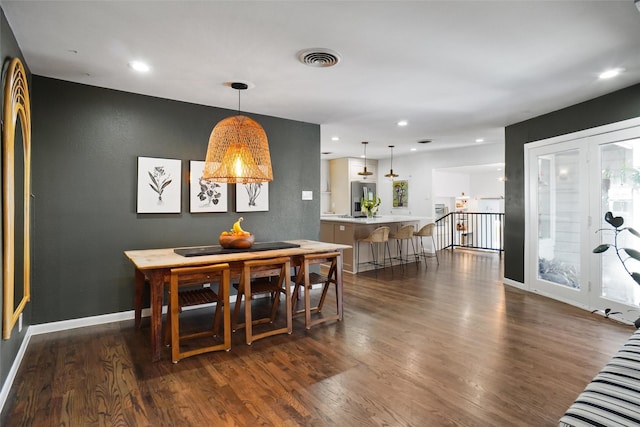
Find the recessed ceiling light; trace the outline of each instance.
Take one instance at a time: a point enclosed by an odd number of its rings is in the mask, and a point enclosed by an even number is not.
[[[397,125],[400,126],[406,126],[408,125],[408,121],[406,120],[401,120],[397,122]]]
[[[481,143],[484,142],[484,139],[482,138],[478,138],[474,141],[477,143]]]
[[[417,149],[415,148],[411,148],[410,151],[417,151]]]
[[[603,72],[599,75],[599,79],[609,79],[617,76],[623,71],[625,71],[621,68],[616,68],[612,69],[609,69]]]
[[[141,61],[133,61],[129,63],[129,66],[136,71],[141,72],[146,72],[150,71],[150,66],[147,64]]]
[[[334,136],[330,139],[333,141],[338,141],[341,139],[337,136]]]

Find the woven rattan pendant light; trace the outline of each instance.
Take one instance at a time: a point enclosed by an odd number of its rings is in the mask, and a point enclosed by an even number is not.
[[[221,120],[215,127],[210,135],[203,174],[203,179],[221,183],[248,183],[271,182],[273,178],[268,142],[266,134],[260,124],[248,117],[241,114]],[[249,88],[246,83],[232,83],[231,87],[238,90],[239,104],[240,111],[240,91]]]

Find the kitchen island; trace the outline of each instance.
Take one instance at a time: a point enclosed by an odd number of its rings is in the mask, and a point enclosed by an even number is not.
[[[362,244],[360,250],[360,264],[358,269],[357,262],[357,240],[366,237],[376,228],[382,226],[390,226],[390,232],[395,232],[405,225],[414,225],[416,231],[426,223],[427,218],[411,216],[375,216],[371,218],[363,217],[339,216],[330,215],[321,217],[320,241],[349,245],[353,248],[343,250],[343,268],[345,272],[355,273],[373,269],[371,252],[368,244]],[[398,256],[395,240],[390,239],[389,245],[394,264],[400,261],[394,258]],[[382,251],[380,251],[378,260],[382,261]],[[412,257],[412,249],[409,242],[409,253]]]

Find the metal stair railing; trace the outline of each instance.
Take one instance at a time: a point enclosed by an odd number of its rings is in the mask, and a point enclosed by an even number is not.
[[[484,250],[498,251],[501,255],[504,250],[503,242],[504,236],[503,228],[504,226],[504,213],[451,212],[436,221],[435,233],[437,250],[446,249],[453,249],[457,247]]]

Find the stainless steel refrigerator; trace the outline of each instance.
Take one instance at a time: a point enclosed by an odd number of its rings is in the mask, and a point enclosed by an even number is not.
[[[368,200],[373,200],[376,196],[376,183],[371,183],[359,182],[353,181],[355,182],[351,182],[351,216],[355,217],[359,217],[364,216],[361,211],[361,199],[364,198]]]

